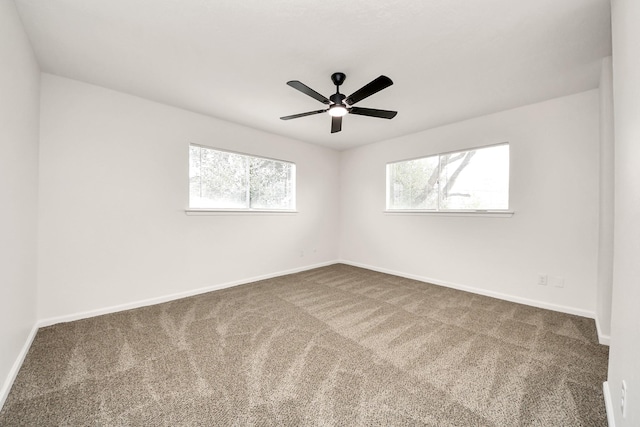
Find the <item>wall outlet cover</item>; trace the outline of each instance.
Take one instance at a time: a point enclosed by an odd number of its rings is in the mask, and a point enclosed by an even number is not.
[[[559,288],[563,288],[564,286],[564,278],[561,276],[550,276],[549,278],[549,282],[551,286]]]
[[[541,274],[539,274],[538,277],[538,285],[545,286],[547,285],[548,281],[547,275]]]

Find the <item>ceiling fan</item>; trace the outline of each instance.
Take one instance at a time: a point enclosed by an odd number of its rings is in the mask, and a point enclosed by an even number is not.
[[[332,116],[331,133],[341,132],[342,123],[342,117],[349,113],[354,114],[372,117],[391,119],[397,115],[397,111],[382,110],[358,107],[352,106],[356,103],[394,84],[391,79],[383,75],[377,78],[347,97],[339,92],[339,88],[346,79],[346,75],[340,72],[332,73],[331,79],[336,87],[336,93],[327,98],[299,81],[295,80],[286,82],[288,85],[313,98],[329,106],[329,108],[281,117],[282,120],[288,120],[327,112]]]

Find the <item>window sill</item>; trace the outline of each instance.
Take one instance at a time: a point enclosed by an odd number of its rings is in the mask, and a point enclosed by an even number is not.
[[[416,215],[439,216],[471,217],[484,217],[505,218],[514,216],[514,211],[502,211],[480,210],[476,210],[472,211],[468,210],[456,211],[439,211],[417,210],[385,210],[384,213],[394,215]]]
[[[287,210],[245,209],[195,209],[191,208],[189,209],[185,209],[185,214],[191,216],[227,215],[289,215],[298,213],[298,210]]]

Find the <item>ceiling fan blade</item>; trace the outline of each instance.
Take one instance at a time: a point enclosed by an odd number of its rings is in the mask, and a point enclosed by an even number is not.
[[[299,81],[295,80],[293,81],[288,81],[287,84],[288,85],[313,98],[323,103],[328,105],[330,104],[330,100],[324,96],[310,88],[304,84]]]
[[[307,116],[312,115],[323,113],[329,110],[327,109],[323,110],[319,110],[308,112],[291,115],[282,117],[279,118],[282,120],[288,120]]]
[[[341,132],[342,119],[342,116],[332,116],[331,133]]]
[[[372,95],[393,84],[393,81],[389,78],[383,75],[380,76],[369,83],[346,98],[345,102],[349,105],[352,105]]]
[[[357,107],[353,107],[348,111],[352,114],[381,118],[390,119],[394,118],[397,114],[397,111],[382,110],[376,109],[365,108]]]

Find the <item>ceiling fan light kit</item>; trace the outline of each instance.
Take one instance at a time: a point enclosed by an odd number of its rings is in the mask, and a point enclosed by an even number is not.
[[[394,84],[391,79],[383,75],[377,78],[347,97],[339,92],[339,88],[344,82],[346,78],[345,73],[337,72],[332,74],[331,79],[336,87],[336,93],[327,98],[299,81],[295,80],[287,82],[288,85],[330,107],[326,109],[313,111],[281,117],[282,120],[287,120],[328,112],[332,117],[331,133],[341,132],[342,117],[349,113],[364,116],[391,119],[397,115],[397,111],[384,110],[356,107],[352,105]]]
[[[333,104],[329,109],[329,114],[334,117],[341,117],[347,114],[348,114],[348,112],[347,108],[341,105],[339,105]]]

